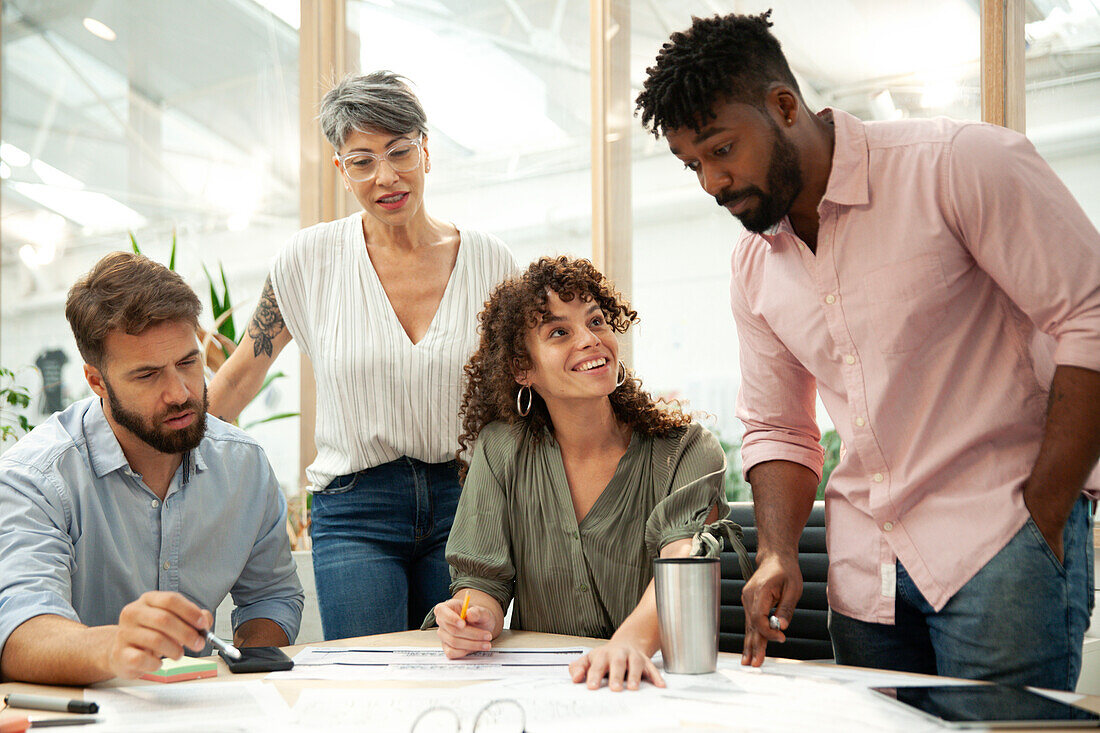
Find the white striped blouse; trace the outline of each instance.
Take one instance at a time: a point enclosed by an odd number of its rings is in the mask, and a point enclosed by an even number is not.
[[[499,239],[481,232],[461,230],[457,259],[436,314],[423,338],[414,345],[400,324],[367,253],[359,212],[346,218],[309,227],[297,233],[274,259],[270,280],[285,323],[298,346],[312,361],[317,389],[316,459],[306,472],[314,490],[323,490],[335,478],[407,456],[432,464],[453,459],[460,429],[458,413],[464,383],[462,368],[477,346],[477,316],[494,287],[518,269],[512,254]]]

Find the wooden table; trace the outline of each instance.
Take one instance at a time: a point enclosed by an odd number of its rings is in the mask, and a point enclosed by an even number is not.
[[[292,657],[307,646],[372,646],[389,647],[408,646],[435,647],[439,644],[435,631],[406,631],[395,633],[285,647],[287,654]],[[301,691],[308,688],[345,688],[353,687],[376,688],[404,688],[420,686],[416,680],[382,681],[279,680],[271,682],[291,707],[295,704]],[[532,632],[506,630],[494,643],[495,648],[548,648],[599,645],[603,640]],[[2,683],[0,687],[0,697],[13,692],[32,693],[82,699],[85,688],[14,683]],[[172,684],[215,684],[219,682],[262,679],[269,673],[231,674],[223,661],[216,657],[219,668],[218,677]],[[113,680],[92,685],[88,689],[98,689],[137,684],[157,685],[161,683],[138,680],[121,681]],[[1074,704],[1100,713],[1100,696],[1087,696]],[[478,680],[473,682],[455,681],[437,681],[432,683],[432,687],[455,687],[482,682]],[[4,709],[0,714],[0,720],[25,714],[29,711]],[[37,712],[35,716],[62,717],[66,714]],[[731,660],[739,659],[739,655],[724,653],[720,657]],[[808,664],[804,662],[775,659],[779,663]],[[94,733],[95,726],[91,726],[88,733]]]

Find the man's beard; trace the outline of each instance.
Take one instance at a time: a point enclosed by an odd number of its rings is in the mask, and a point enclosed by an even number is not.
[[[186,452],[198,446],[205,434],[208,402],[206,387],[204,383],[202,403],[192,399],[180,405],[172,406],[150,420],[139,413],[126,409],[117,398],[106,378],[104,382],[112,415],[115,421],[153,448],[165,454],[174,454]],[[173,430],[162,426],[168,417],[188,410],[195,411],[195,420],[185,428]]]
[[[768,193],[753,185],[737,190],[723,190],[715,197],[719,205],[724,206],[745,196],[755,196],[759,202],[755,207],[749,207],[736,216],[749,231],[760,234],[779,223],[788,213],[795,199],[804,187],[799,164],[799,153],[795,145],[785,138],[777,124],[768,117],[772,125],[774,136],[767,178]]]

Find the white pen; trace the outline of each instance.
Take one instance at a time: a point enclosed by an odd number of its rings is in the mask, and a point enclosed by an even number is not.
[[[236,647],[213,634],[212,630],[208,629],[202,632],[207,642],[213,645],[223,653],[235,660],[239,660],[242,656],[240,651]]]

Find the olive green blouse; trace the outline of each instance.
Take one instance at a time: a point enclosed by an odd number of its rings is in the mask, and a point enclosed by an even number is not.
[[[666,438],[634,434],[610,481],[578,526],[558,444],[548,432],[536,443],[526,425],[495,422],[482,429],[473,454],[446,551],[452,579],[452,594],[466,587],[481,590],[494,597],[505,610],[514,599],[510,628],[608,639],[637,604],[652,577],[652,560],[667,543],[696,534],[714,505],[723,518],[728,512],[723,485],[725,456],[715,436],[697,423],[674,429]],[[434,626],[434,614],[429,614],[423,628]]]

